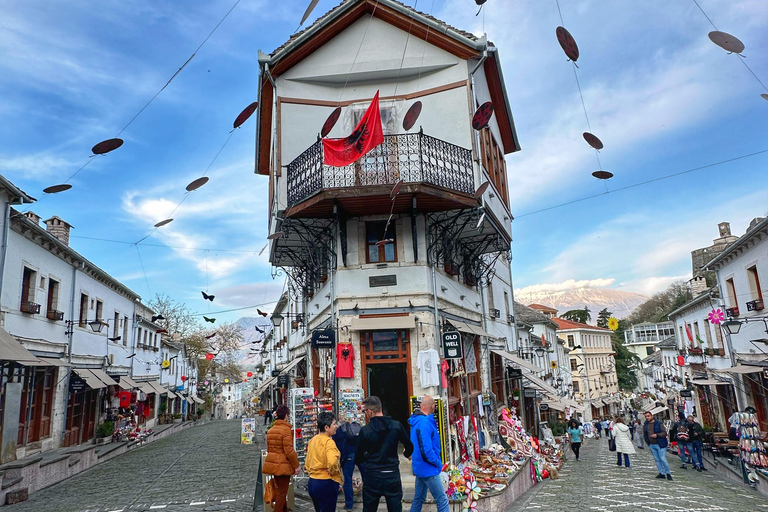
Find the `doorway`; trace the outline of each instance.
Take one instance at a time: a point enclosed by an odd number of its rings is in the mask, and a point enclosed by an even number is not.
[[[370,364],[366,366],[367,376],[367,396],[378,396],[381,400],[384,414],[399,422],[408,430],[409,404],[407,363],[403,362],[393,363]]]

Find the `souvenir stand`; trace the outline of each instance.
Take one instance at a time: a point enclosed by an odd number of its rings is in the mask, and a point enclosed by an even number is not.
[[[288,399],[291,423],[294,428],[294,449],[296,450],[300,464],[303,467],[306,457],[307,446],[310,440],[317,432],[317,405],[314,396],[314,388],[292,388],[288,390]]]
[[[349,389],[341,389],[339,393],[339,408],[338,423],[349,422],[357,422],[360,426],[365,426],[365,416],[362,410],[362,402],[364,398],[364,390],[359,388],[353,388]]]
[[[738,429],[739,442],[738,446],[741,460],[743,462],[745,474],[744,476],[745,482],[753,486],[757,478],[752,474],[754,470],[759,470],[765,475],[768,468],[768,457],[759,428],[759,424],[756,410],[750,407],[743,412],[738,413],[738,420],[739,424]]]

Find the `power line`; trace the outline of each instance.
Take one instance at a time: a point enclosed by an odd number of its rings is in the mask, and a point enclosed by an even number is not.
[[[255,254],[259,250],[239,250],[231,249],[209,248],[196,248],[163,244],[141,243],[142,247],[154,247],[185,250],[194,251],[230,252],[231,253],[251,253]],[[70,238],[74,238],[111,243],[126,245],[136,245],[136,243],[130,241],[110,239],[100,238],[96,237],[80,236],[71,235]]]
[[[755,152],[716,162],[674,173],[618,188],[602,193],[576,199],[549,207],[525,213],[514,217],[517,219],[555,209],[609,194],[641,186],[693,172],[725,164],[766,153],[768,153],[768,149]]]

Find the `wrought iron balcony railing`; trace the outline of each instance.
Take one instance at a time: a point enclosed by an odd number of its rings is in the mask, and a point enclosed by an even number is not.
[[[393,185],[402,179],[404,183],[426,183],[452,190],[470,194],[474,192],[474,174],[470,150],[420,133],[386,136],[383,143],[354,163],[344,167],[331,167],[323,164],[322,141],[316,142],[287,166],[287,198],[289,207],[300,203],[322,190],[380,185]]]

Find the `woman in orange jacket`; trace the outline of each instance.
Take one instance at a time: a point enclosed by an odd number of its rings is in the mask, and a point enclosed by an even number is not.
[[[291,475],[299,475],[299,463],[298,456],[293,446],[293,437],[292,426],[286,419],[289,411],[287,405],[279,405],[276,410],[275,414],[277,418],[272,428],[267,432],[266,439],[268,453],[262,469],[262,474],[273,475],[276,485],[274,512],[289,512],[286,499],[290,483]]]

